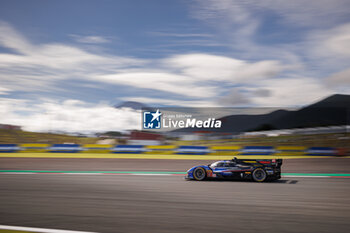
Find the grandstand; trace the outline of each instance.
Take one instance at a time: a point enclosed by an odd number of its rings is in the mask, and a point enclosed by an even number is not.
[[[46,133],[40,133],[24,131],[16,129],[0,129],[0,143],[4,144],[9,143],[21,144],[22,143],[46,143],[50,144],[59,143],[65,143],[88,144],[92,144],[97,142],[99,138],[93,137],[85,137],[71,136],[62,134]]]
[[[241,147],[248,146],[272,146],[276,147],[281,146],[294,146],[315,147],[320,146],[341,148],[345,151],[350,152],[350,133],[345,132],[343,133],[334,133],[312,134],[297,134],[273,136],[261,135],[245,135],[243,134],[230,139],[184,140],[166,140],[166,144],[170,146],[210,146],[208,147],[217,146],[237,146]],[[0,144],[17,144],[30,143],[53,144],[73,143],[81,145],[88,144],[96,144],[102,138],[94,137],[85,137],[73,136],[62,134],[29,132],[20,130],[8,129],[0,129]],[[127,141],[121,144],[129,144]]]
[[[235,138],[229,139],[205,140],[195,140],[189,141],[179,140],[172,142],[176,145],[187,145],[210,146],[244,146],[248,145],[257,146],[300,146],[300,145],[308,147],[321,146],[325,146],[341,148],[347,148],[347,150],[350,150],[350,133],[330,133],[326,134],[313,134],[307,135],[301,134],[299,135],[295,134],[291,135],[267,136],[262,135],[254,136],[243,136]]]

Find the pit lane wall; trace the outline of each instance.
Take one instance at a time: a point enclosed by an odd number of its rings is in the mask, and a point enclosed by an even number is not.
[[[125,154],[129,153],[132,154],[168,154],[191,155],[259,155],[266,156],[270,155],[281,156],[338,156],[343,154],[342,150],[334,147],[313,147],[291,146],[280,146],[276,147],[268,146],[209,146],[186,146],[164,145],[153,146],[137,145],[113,145],[91,144],[82,145],[74,144],[34,144],[0,144],[0,152],[10,153],[11,152],[40,152],[63,153],[116,153]]]

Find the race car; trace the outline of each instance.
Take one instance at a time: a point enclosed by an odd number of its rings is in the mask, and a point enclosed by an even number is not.
[[[239,159],[235,158],[231,160],[218,161],[211,164],[206,165],[202,165],[193,167],[188,170],[185,179],[190,180],[194,180],[201,181],[207,179],[213,178],[220,179],[239,179],[252,180],[258,182],[277,180],[281,178],[281,173],[282,159]]]

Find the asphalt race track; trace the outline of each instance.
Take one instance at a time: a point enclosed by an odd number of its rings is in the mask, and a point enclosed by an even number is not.
[[[184,181],[183,176],[128,175],[64,174],[0,174],[0,224],[7,225],[50,228],[99,232],[140,232],[144,233],[173,232],[321,232],[347,232],[350,228],[350,179],[345,177],[335,178],[283,178],[278,182],[260,183],[233,181],[206,181],[202,182]],[[145,171],[183,171],[196,164],[206,164],[210,161],[104,159],[42,159],[0,158],[0,170],[106,170]],[[350,173],[350,159],[335,158],[329,159],[318,159],[284,160],[283,172]]]
[[[140,159],[103,159],[59,158],[61,159],[53,158],[0,158],[0,170],[67,170],[80,170],[105,171],[109,170],[142,171],[180,171],[184,172],[190,168],[190,167],[202,164],[205,165],[213,162],[216,160],[184,160]],[[291,159],[283,160],[283,172],[300,172],[323,173],[350,173],[350,158],[310,158],[306,159]]]

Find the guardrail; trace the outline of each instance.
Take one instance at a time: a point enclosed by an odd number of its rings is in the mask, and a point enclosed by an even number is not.
[[[0,152],[41,152],[64,153],[126,153],[165,154],[178,154],[201,155],[270,155],[293,156],[336,156],[341,155],[342,150],[332,147],[313,147],[291,146],[281,146],[277,147],[267,146],[246,146],[242,147],[238,146],[213,146],[209,147],[205,146],[186,146],[164,145],[156,146],[134,145],[112,145],[90,144],[83,145],[73,144],[55,144],[51,145],[47,144],[33,144],[0,144]]]

